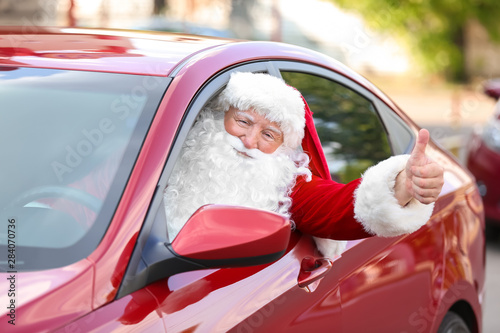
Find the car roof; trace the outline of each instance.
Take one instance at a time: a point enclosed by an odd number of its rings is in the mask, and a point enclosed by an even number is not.
[[[331,69],[357,82],[382,99],[393,108],[397,108],[391,100],[369,81],[348,67],[333,58],[309,49],[285,43],[261,41],[250,41],[175,33],[129,30],[76,28],[27,26],[11,27],[2,26],[0,30],[0,71],[9,70],[9,67],[27,67],[61,69],[172,77],[180,76],[194,64],[197,70],[202,69],[199,76],[243,63],[270,60],[282,60],[306,62]]]
[[[182,34],[124,30],[37,27],[0,27],[0,65],[23,67],[33,67],[111,72],[160,76],[166,76],[180,63],[185,59],[201,51],[236,41],[230,39]]]

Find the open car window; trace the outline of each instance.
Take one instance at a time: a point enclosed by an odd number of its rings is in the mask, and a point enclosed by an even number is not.
[[[297,88],[303,95],[313,113],[314,121],[333,180],[345,183],[360,177],[361,173],[371,166],[391,156],[391,148],[384,128],[371,101],[355,91],[339,83],[320,76],[305,73],[288,71],[281,71],[282,76],[287,83]]]

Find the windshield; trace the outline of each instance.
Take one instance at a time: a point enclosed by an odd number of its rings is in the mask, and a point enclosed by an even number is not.
[[[0,258],[0,270],[7,271],[12,267],[12,256],[16,258],[15,267],[17,271],[45,269],[63,266],[88,256],[98,245],[109,225],[151,121],[168,82],[167,78],[105,73],[25,68],[0,68],[0,171],[0,250],[4,253],[13,249],[11,257]]]

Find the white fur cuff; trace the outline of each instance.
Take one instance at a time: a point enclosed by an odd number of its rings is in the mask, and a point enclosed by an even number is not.
[[[344,251],[346,249],[347,241],[339,241],[335,240],[316,237],[313,237],[314,240],[318,249],[322,254],[325,257],[333,259],[336,257],[341,255]]]
[[[354,195],[355,196],[354,209],[355,217],[364,227],[367,232],[384,237],[391,237],[411,233],[417,230],[427,222],[431,216],[434,207],[434,203],[426,205],[413,198],[407,206],[401,207],[394,195],[394,188],[396,177],[405,167],[410,155],[398,155],[385,160],[370,168],[363,175],[362,180]]]

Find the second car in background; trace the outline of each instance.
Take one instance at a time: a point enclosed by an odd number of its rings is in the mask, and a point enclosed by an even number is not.
[[[485,216],[490,227],[493,227],[491,232],[500,233],[500,185],[500,146],[500,102],[497,102],[493,114],[488,121],[480,130],[473,133],[472,140],[469,141],[468,154],[466,160],[466,166],[472,172],[475,177],[482,196],[485,209]],[[497,100],[500,98],[500,79],[486,81],[484,88],[485,94]]]

